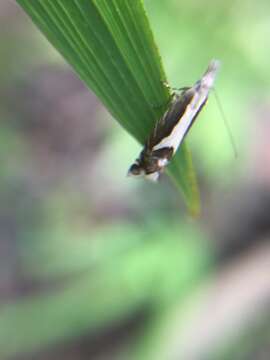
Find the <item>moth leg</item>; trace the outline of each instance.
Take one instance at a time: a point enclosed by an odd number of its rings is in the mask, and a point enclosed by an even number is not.
[[[186,86],[185,87],[177,88],[170,88],[175,91],[182,92],[186,91],[190,89],[190,87]]]
[[[180,91],[181,92],[186,91],[190,89],[190,86],[186,86],[178,88],[172,87],[169,85],[167,81],[161,81],[164,86],[170,90],[174,91],[178,91],[176,92]]]
[[[172,88],[167,81],[165,81],[161,80],[161,82],[168,90],[169,88],[170,94],[171,99],[173,97],[175,93],[174,94],[174,90],[178,90],[179,89]]]
[[[170,90],[172,89],[168,83],[169,82],[161,80],[162,84],[167,88]]]
[[[189,87],[174,88],[170,87],[170,86],[167,81],[165,81],[161,80],[161,82],[164,86],[170,90],[170,96],[168,101],[164,104],[156,105],[152,104],[152,107],[156,109],[159,109],[163,107],[167,108],[170,103],[172,100],[175,94],[175,92],[183,92],[191,88]]]

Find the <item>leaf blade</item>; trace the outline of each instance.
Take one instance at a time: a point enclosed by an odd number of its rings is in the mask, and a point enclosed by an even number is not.
[[[47,38],[75,70],[88,87],[93,90],[116,120],[143,145],[155,123],[165,110],[170,96],[168,89],[164,85],[165,75],[159,55],[142,2],[138,0],[113,0],[109,2],[105,0],[75,0],[71,1],[59,0],[16,0],[20,4]],[[196,180],[191,160],[191,156],[183,144],[169,167],[168,172],[176,185],[183,192],[186,203],[191,213],[195,213],[199,207],[199,198]]]

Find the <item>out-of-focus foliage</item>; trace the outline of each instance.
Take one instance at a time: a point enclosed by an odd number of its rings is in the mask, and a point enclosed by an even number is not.
[[[208,359],[236,359],[262,357],[269,353],[269,308],[270,288],[268,272],[270,254],[269,245],[270,178],[269,165],[270,153],[269,140],[270,76],[268,63],[270,47],[265,45],[270,31],[269,19],[270,5],[268,1],[210,1],[146,0],[145,5],[166,72],[172,86],[179,87],[191,84],[196,81],[211,58],[219,58],[223,64],[215,85],[238,146],[239,157],[235,160],[214,98],[210,96],[209,102],[194,125],[187,140],[191,146],[202,191],[202,218],[196,222],[187,218],[175,192],[164,177],[158,186],[125,178],[126,170],[140,150],[139,145],[111,119],[99,102],[82,84],[15,3],[7,0],[0,3],[0,114],[1,118],[0,131],[0,354],[1,360],[14,356],[19,359],[57,360],[92,359],[167,359],[180,358],[201,360],[203,354]]]
[[[33,242],[39,234],[35,235],[24,258],[25,272],[37,281],[57,283],[65,276],[72,277],[65,285],[53,293],[39,295],[30,299],[4,306],[0,314],[1,342],[1,350],[2,356],[34,350],[62,339],[68,338],[86,331],[93,332],[101,329],[144,307],[149,307],[154,316],[159,316],[160,307],[175,305],[176,298],[186,297],[199,279],[205,274],[210,259],[207,250],[198,239],[198,233],[192,232],[179,224],[173,226],[160,223],[140,231],[131,225],[112,227],[94,233],[90,236],[86,234],[81,238],[77,236],[73,239],[67,231],[63,229],[55,234],[55,229],[49,233],[44,232],[40,239],[41,247]],[[27,332],[22,331],[27,324]],[[178,241],[180,232],[182,241]],[[9,342],[10,337],[13,341]]]

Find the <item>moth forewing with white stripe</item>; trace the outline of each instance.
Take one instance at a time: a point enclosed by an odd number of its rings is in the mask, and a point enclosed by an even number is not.
[[[207,100],[210,91],[213,86],[216,75],[219,68],[219,61],[212,60],[202,78],[189,88],[184,88],[180,94],[173,93],[171,102],[167,110],[156,124],[137,160],[132,165],[129,170],[128,175],[137,177],[142,176],[153,181],[157,181],[161,173],[174,155],[181,144],[191,126],[205,104]]]

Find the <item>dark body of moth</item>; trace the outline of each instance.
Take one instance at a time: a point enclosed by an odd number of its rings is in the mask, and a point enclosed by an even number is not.
[[[142,176],[153,181],[157,181],[160,175],[175,153],[184,139],[193,123],[207,101],[209,92],[212,87],[219,65],[219,61],[212,60],[202,78],[189,88],[183,88],[180,93],[173,93],[171,101],[167,110],[156,124],[137,160],[132,165],[129,170],[128,175],[135,176]]]

